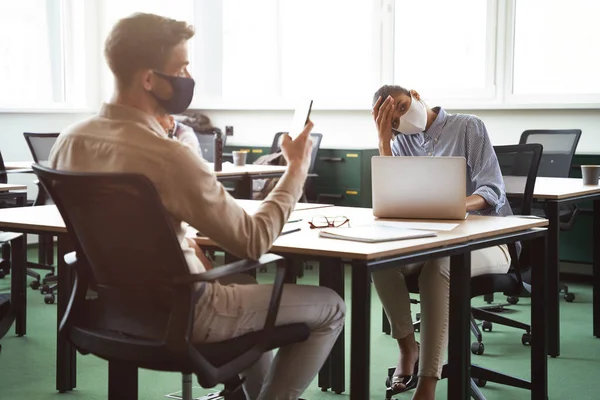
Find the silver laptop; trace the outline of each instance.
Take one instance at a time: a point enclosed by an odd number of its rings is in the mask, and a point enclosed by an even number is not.
[[[380,218],[435,219],[465,219],[467,215],[466,210],[466,160],[462,157],[389,157],[377,156],[372,158],[372,185],[373,215]]]

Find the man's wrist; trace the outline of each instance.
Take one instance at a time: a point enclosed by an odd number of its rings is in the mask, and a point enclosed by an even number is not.
[[[308,169],[305,162],[293,162],[288,164],[287,170],[290,174],[294,175],[307,174],[308,170]]]

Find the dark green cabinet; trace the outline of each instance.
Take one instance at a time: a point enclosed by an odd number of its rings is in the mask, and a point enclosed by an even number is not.
[[[378,154],[378,149],[319,149],[314,171],[318,176],[312,179],[309,185],[309,201],[343,206],[372,207],[371,180],[371,157]],[[269,154],[270,147],[261,147],[229,145],[225,147],[225,154],[235,151],[248,151],[247,162],[252,163],[261,156]]]
[[[314,183],[317,202],[344,206],[367,207],[372,207],[371,172],[371,159],[374,155],[378,155],[378,150],[372,149],[319,149],[315,166],[315,172],[318,176]]]

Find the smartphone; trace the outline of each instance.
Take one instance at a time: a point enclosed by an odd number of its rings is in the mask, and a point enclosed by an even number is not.
[[[301,133],[308,122],[310,118],[310,114],[312,109],[313,100],[301,100],[298,104],[295,110],[293,119],[291,127],[289,131],[290,136],[297,135]]]

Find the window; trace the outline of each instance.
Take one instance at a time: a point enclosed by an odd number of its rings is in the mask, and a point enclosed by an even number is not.
[[[374,73],[377,65],[373,51],[373,2],[369,0],[284,0],[280,2],[281,40],[281,93],[284,98],[302,97],[326,100],[331,102],[343,99],[369,100],[377,86],[377,81]]]
[[[554,0],[516,0],[515,8],[514,47],[514,65],[512,93],[518,96],[530,96],[545,97],[552,101],[566,103],[572,100],[584,100],[600,96],[600,80],[597,75],[600,70],[600,53],[594,47],[600,40],[600,25],[597,20],[600,15],[600,3],[596,0],[572,0],[565,2]]]
[[[394,82],[407,88],[416,90],[427,99],[491,99],[494,94],[495,32],[494,20],[496,15],[495,1],[485,0],[419,0],[396,0],[394,11],[394,55],[393,62]]]
[[[0,96],[0,108],[43,107],[50,107],[55,104],[66,102],[65,89],[66,82],[65,75],[62,7],[60,0],[21,0],[17,1],[0,1],[0,70],[1,81]]]
[[[374,0],[207,0],[198,5],[196,23],[202,36],[209,39],[210,43],[197,44],[200,68],[194,71],[199,83],[197,100],[204,106],[242,102],[245,107],[260,104],[280,105],[305,97],[314,99],[316,108],[337,104],[369,103],[369,97],[376,88],[379,80],[377,73],[378,63],[374,49]],[[206,16],[209,12],[213,18],[209,21]],[[220,16],[216,22],[214,16]]]

